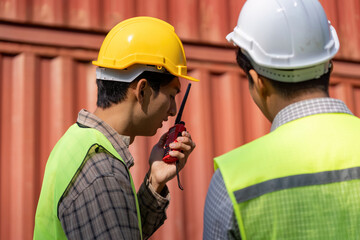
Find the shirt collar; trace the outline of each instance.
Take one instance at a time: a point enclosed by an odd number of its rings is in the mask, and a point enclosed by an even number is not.
[[[304,117],[316,114],[325,113],[345,113],[353,115],[351,111],[347,107],[343,101],[337,99],[329,98],[316,98],[314,99],[304,100],[289,105],[281,110],[275,117],[272,123],[271,131],[273,131],[280,126],[288,122]]]
[[[115,149],[119,154],[122,158],[128,168],[134,165],[134,160],[129,150],[130,141],[130,137],[118,134],[114,129],[100,118],[84,109],[79,112],[77,122],[88,127],[96,129],[102,133],[111,143]]]

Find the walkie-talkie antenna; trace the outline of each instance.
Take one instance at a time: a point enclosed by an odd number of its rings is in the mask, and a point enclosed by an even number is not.
[[[178,113],[176,118],[175,123],[176,124],[180,123],[184,107],[187,100],[188,95],[190,90],[191,84],[192,83],[189,83],[183,99]]]
[[[179,160],[175,157],[170,156],[169,153],[172,149],[170,149],[170,143],[174,142],[178,136],[181,136],[182,131],[186,131],[185,124],[185,123],[181,121],[181,119],[184,107],[190,90],[191,84],[192,83],[189,83],[183,99],[178,113],[175,121],[175,125],[169,129],[168,133],[167,134],[167,139],[165,145],[164,144],[165,150],[163,158],[163,161],[167,163],[172,163],[176,162],[176,173],[177,177],[178,185],[181,190],[183,190],[183,188],[181,185],[179,175]],[[176,150],[174,151],[178,151],[180,150]]]

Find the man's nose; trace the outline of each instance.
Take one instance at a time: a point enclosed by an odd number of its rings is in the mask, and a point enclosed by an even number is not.
[[[169,113],[170,116],[175,116],[177,112],[177,108],[175,100],[174,102],[173,100],[170,106]]]

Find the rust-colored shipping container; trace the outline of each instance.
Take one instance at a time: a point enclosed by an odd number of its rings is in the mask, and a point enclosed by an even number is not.
[[[238,14],[245,0],[133,0],[59,0],[0,0],[0,239],[32,239],[35,212],[41,186],[44,169],[49,153],[59,138],[76,119],[80,109],[95,110],[96,100],[95,68],[91,63],[95,58],[107,31],[117,23],[129,17],[145,15],[160,18],[171,23],[184,43],[190,74],[202,80],[193,84],[183,118],[197,145],[181,175],[184,191],[180,191],[175,180],[170,183],[171,201],[168,211],[168,220],[150,239],[202,239],[203,211],[207,189],[213,172],[213,158],[269,132],[270,125],[252,101],[248,91],[247,79],[236,64],[234,48],[226,42],[225,36],[235,26]],[[329,18],[340,36],[341,50],[336,56],[330,92],[331,96],[343,100],[356,115],[360,117],[360,0],[337,1],[333,0],[321,0]],[[158,138],[173,124],[174,119],[170,119],[152,138],[138,137],[131,146],[136,165],[131,169],[136,186],[139,186],[148,167],[148,154]],[[178,104],[182,98],[181,94],[177,98]],[[187,83],[182,80],[183,90]]]

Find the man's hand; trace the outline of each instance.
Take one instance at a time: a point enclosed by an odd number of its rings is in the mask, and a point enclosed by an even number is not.
[[[164,147],[166,140],[167,134],[163,134],[158,143],[153,147],[149,160],[150,169],[149,180],[156,192],[160,193],[168,181],[176,176],[176,167],[175,163],[166,163],[162,161],[164,153]],[[178,150],[180,151],[170,151],[169,154],[170,156],[175,157],[179,160],[178,166],[180,171],[185,165],[187,161],[188,157],[195,147],[197,145],[192,141],[191,136],[187,131],[183,131],[181,136],[177,138],[177,142],[170,143],[170,148]]]

